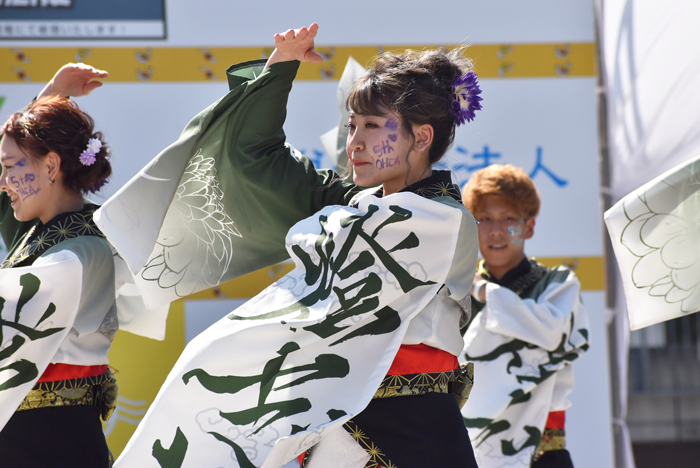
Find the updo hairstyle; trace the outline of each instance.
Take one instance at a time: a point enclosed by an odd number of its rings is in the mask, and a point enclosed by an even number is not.
[[[61,158],[60,168],[64,175],[64,186],[78,193],[96,193],[104,185],[111,174],[110,149],[102,140],[103,136],[101,132],[94,132],[94,120],[78,107],[74,101],[63,97],[49,96],[36,101],[24,110],[13,114],[1,129],[2,135],[9,137],[29,156],[41,160],[51,151],[57,153]],[[93,138],[102,141],[102,148],[95,154],[96,160],[92,165],[83,165],[80,160],[81,153],[88,148],[88,141]]]
[[[390,111],[396,113],[401,120],[404,135],[415,140],[412,125],[430,124],[433,128],[434,135],[429,154],[429,161],[432,165],[441,159],[453,142],[455,133],[455,118],[449,113],[453,98],[452,85],[456,79],[472,71],[472,62],[463,56],[464,46],[448,52],[441,50],[428,50],[420,52],[408,50],[401,54],[383,53],[363,76],[356,81],[346,101],[346,110],[361,115],[382,115]]]

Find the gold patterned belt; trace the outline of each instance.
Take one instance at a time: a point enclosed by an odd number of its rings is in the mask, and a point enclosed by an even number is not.
[[[474,367],[472,362],[468,362],[456,370],[445,372],[411,374],[407,375],[386,375],[374,395],[373,399],[406,396],[414,396],[432,393],[453,393],[457,399],[460,409],[464,406],[472,389],[474,376]]]
[[[101,416],[104,421],[108,420],[116,407],[118,387],[113,373],[109,369],[106,374],[67,380],[63,380],[48,382],[38,382],[29,392],[16,411],[30,410],[48,407],[69,406],[97,406],[100,410]]]
[[[534,461],[535,461],[541,457],[546,452],[556,450],[563,450],[566,448],[565,437],[565,429],[557,429],[545,428],[538,447],[535,453]]]

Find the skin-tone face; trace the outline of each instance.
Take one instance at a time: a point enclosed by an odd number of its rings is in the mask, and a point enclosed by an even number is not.
[[[385,196],[394,193],[430,175],[431,171],[428,161],[428,150],[433,134],[431,125],[413,125],[415,141],[403,131],[399,118],[395,113],[391,112],[382,115],[369,115],[351,114],[348,125],[349,133],[346,145],[346,149],[353,166],[353,178],[355,183],[361,186],[368,187],[383,184]]]
[[[10,196],[15,216],[19,221],[29,221],[36,218],[41,218],[45,207],[43,201],[46,185],[49,184],[47,168],[40,162],[24,153],[12,138],[4,137],[0,143],[0,162],[2,166],[2,174],[0,178],[0,189]]]
[[[535,218],[524,219],[514,207],[495,196],[485,196],[481,207],[474,215],[478,223],[479,243],[480,250],[489,271],[495,278],[500,279],[510,270],[516,266],[525,258],[524,249],[524,240],[530,239],[534,235]]]
[[[29,156],[20,148],[12,138],[3,137],[0,143],[0,163],[2,167],[2,173],[0,177],[0,189],[8,194],[17,220],[22,221],[30,221],[39,218],[44,224],[59,214],[70,211],[77,211],[83,207],[82,195],[71,191],[63,185],[63,177],[60,171],[60,158],[56,153],[50,152],[41,160]],[[49,183],[53,180],[54,184]]]

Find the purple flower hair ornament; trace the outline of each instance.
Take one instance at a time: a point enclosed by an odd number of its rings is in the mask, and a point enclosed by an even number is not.
[[[79,159],[82,164],[86,166],[90,166],[96,162],[96,156],[102,148],[102,144],[100,140],[95,138],[91,138],[88,142],[87,148],[81,154]]]
[[[476,74],[470,72],[456,79],[452,85],[453,95],[453,100],[450,107],[450,113],[455,120],[457,126],[474,119],[476,110],[482,110],[480,102],[483,99],[480,97],[481,91],[479,87]]]

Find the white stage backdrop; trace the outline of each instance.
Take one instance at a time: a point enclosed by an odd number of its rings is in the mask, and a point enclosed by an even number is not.
[[[700,72],[700,30],[697,26],[700,16],[700,3],[684,0],[669,0],[662,2],[651,0],[603,0],[603,48],[608,101],[608,124],[612,181],[610,190],[616,201],[655,177],[700,153],[700,89],[697,85]]]

